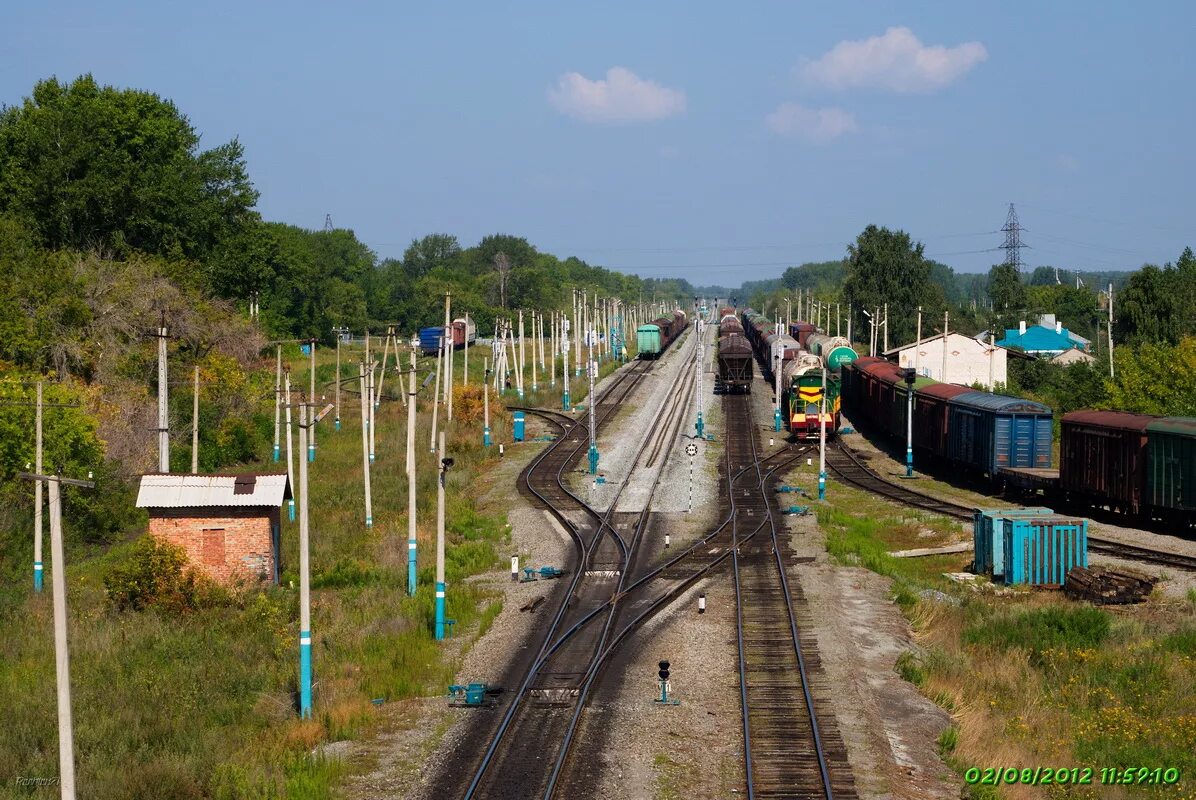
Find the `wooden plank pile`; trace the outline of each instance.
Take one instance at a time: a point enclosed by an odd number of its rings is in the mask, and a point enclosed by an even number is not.
[[[1066,594],[1073,599],[1084,600],[1098,604],[1126,604],[1143,602],[1151,593],[1156,579],[1143,574],[1123,569],[1117,570],[1100,566],[1085,568],[1076,566],[1069,571],[1063,588]]]

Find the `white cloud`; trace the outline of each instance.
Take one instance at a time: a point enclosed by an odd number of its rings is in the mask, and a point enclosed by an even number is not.
[[[766,123],[769,129],[780,135],[798,135],[815,142],[827,142],[847,133],[856,131],[857,127],[854,115],[847,111],[835,107],[815,109],[807,108],[795,103],[787,102],[781,104],[777,109],[766,117]]]
[[[640,78],[631,71],[622,67],[613,67],[607,71],[605,79],[591,80],[576,72],[566,73],[559,78],[557,84],[548,90],[548,100],[558,111],[573,118],[592,123],[622,123],[660,120],[684,113],[687,100],[683,91],[665,87],[653,81]]]
[[[831,89],[843,89],[867,87],[885,89],[897,92],[928,92],[943,88],[960,78],[989,56],[983,43],[972,41],[952,47],[923,45],[910,29],[905,27],[890,27],[883,35],[856,41],[842,41],[820,58],[799,66],[799,74],[810,84]]]

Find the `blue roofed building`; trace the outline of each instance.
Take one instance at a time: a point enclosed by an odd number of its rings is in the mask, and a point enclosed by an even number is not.
[[[1085,352],[1090,348],[1090,341],[1071,332],[1054,319],[1054,315],[1044,315],[1037,324],[1029,326],[1023,320],[1017,329],[1006,329],[1004,338],[996,345],[1008,348],[1018,348],[1029,354],[1048,358],[1052,358],[1073,349]]]

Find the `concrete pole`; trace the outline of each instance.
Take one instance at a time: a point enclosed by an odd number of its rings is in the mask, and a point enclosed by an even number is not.
[[[703,358],[703,324],[701,318],[695,314],[696,363],[697,408],[696,435],[699,439],[704,438],[703,403],[703,373],[704,369]],[[691,459],[691,511],[692,509],[692,457]]]
[[[826,370],[825,366],[821,369],[822,383],[822,395],[820,404],[819,423],[819,467],[818,490],[819,500],[825,500],[826,484],[825,450],[826,440]]]
[[[53,610],[59,742],[60,787],[62,800],[75,800],[75,785],[72,719],[65,578],[65,564],[61,515],[61,485],[57,479],[49,481],[49,508],[51,541]],[[161,342],[164,350],[165,338],[163,328]]]
[[[531,325],[533,335],[532,356],[532,391],[536,392],[538,388],[537,357],[537,337],[536,317],[535,312],[532,312]]]
[[[158,417],[159,439],[159,472],[168,474],[170,470],[169,453],[169,439],[167,353],[167,328],[163,326],[158,329]]]
[[[589,386],[587,398],[587,403],[589,414],[589,437],[590,441],[589,454],[589,474],[596,474],[599,460],[599,453],[596,440],[596,413],[595,380],[596,365],[593,359],[593,347],[592,338],[588,337],[588,357],[587,370],[589,381]]]
[[[435,611],[435,640],[443,640],[445,635],[445,612],[446,598],[445,575],[445,482],[447,469],[446,464],[446,440],[444,431],[439,431],[438,469],[439,473],[437,495],[437,534],[436,557]]]
[[[913,476],[913,450],[912,445],[913,429],[914,387],[912,383],[907,383],[906,387],[907,391],[907,425],[906,476],[912,478]]]
[[[336,336],[336,371],[334,383],[335,403],[335,415],[334,426],[336,431],[340,431],[341,425],[341,335],[338,330]]]
[[[523,312],[520,308],[518,317],[519,333],[518,364],[518,394],[521,401],[524,399],[524,375],[526,367],[525,332]]]
[[[774,345],[774,351],[771,355],[773,364],[774,380],[775,384],[774,425],[774,431],[779,433],[782,429],[781,391],[783,352]]]
[[[994,392],[994,377],[995,345],[995,336],[990,332],[989,361],[989,376],[988,389],[990,394]]]
[[[372,527],[372,508],[370,467],[371,457],[371,450],[369,436],[369,380],[367,376],[366,364],[362,362],[359,366],[360,400],[362,419],[363,475],[365,511],[365,523],[367,528]]]
[[[575,372],[575,377],[581,377],[581,359],[582,333],[581,308],[584,304],[584,293],[580,293],[575,289],[574,308],[574,314],[575,350],[574,354]]]
[[[484,420],[483,445],[487,447],[491,446],[491,433],[489,409],[489,399],[490,388],[485,378],[482,384],[484,399]],[[484,357],[484,375],[488,377],[489,373],[489,359]]]
[[[468,363],[469,337],[470,325],[468,311],[464,316],[465,325],[464,336],[463,365],[463,385],[468,385],[469,381],[468,376]]]
[[[381,394],[384,384],[389,349],[393,328],[389,327],[384,337],[384,347],[377,379],[374,391],[372,393],[372,401],[375,409],[379,408]],[[396,362],[397,360],[397,351],[396,353]]]
[[[282,401],[282,377],[281,344],[276,346],[276,373],[275,396],[275,417],[273,451],[273,460],[276,464],[280,459],[280,420]]]
[[[313,337],[309,343],[310,350],[309,369],[309,401],[312,405],[311,421],[307,439],[307,458],[309,462],[314,462],[316,455],[316,430],[317,426],[315,418],[316,414],[315,407],[317,401],[316,388],[316,341]]]
[[[847,319],[847,338],[850,344],[854,345],[852,338],[852,330],[853,322],[852,305],[849,303]]]
[[[1108,286],[1108,318],[1107,329],[1110,379],[1115,378],[1113,352],[1114,347],[1113,338],[1113,327],[1114,315],[1113,308],[1114,298],[1113,285],[1111,281]]]
[[[368,458],[370,465],[375,461],[376,425],[375,403],[373,401],[375,394],[374,387],[375,363],[371,362],[368,366],[366,374],[367,382],[367,396],[366,411],[369,421],[368,429],[369,435],[369,449]]]
[[[887,302],[884,306],[883,333],[883,340],[884,346],[883,351],[886,352],[889,350],[888,329],[887,325],[888,319]]]
[[[539,349],[540,365],[541,372],[546,371],[545,356],[546,344],[544,338],[544,316],[541,311],[537,316],[539,328],[538,327],[537,344]]]
[[[191,474],[198,474],[198,456],[199,442],[198,435],[199,427],[198,423],[199,405],[199,367],[195,366],[193,372],[194,377],[193,382],[193,409],[192,432],[191,465]]]
[[[413,350],[409,372],[408,391],[409,398],[408,407],[406,445],[408,486],[408,595],[414,597],[417,587],[417,560],[416,473],[415,447],[416,409],[417,405],[415,355]]]
[[[942,373],[939,381],[947,382],[947,362],[948,340],[949,311],[944,311],[944,323],[942,345]]]
[[[571,376],[569,370],[569,342],[566,338],[563,342],[562,353],[562,379],[563,393],[562,398],[563,410],[567,412],[572,408],[570,394]]]
[[[43,481],[35,480],[34,536],[33,542],[34,550],[33,578],[35,592],[41,592],[43,588],[43,500]],[[43,475],[43,384],[40,380],[36,386],[35,443],[35,470],[38,475]]]
[[[920,372],[920,349],[921,333],[922,311],[922,307],[918,305],[917,311],[916,334],[914,352],[914,363],[913,367],[916,374]]]
[[[555,389],[556,361],[559,349],[558,333],[558,320],[557,311],[552,311],[550,319],[550,335],[552,338],[551,344],[550,373],[550,388]]]
[[[288,483],[291,485],[293,494],[296,486],[295,482],[292,430],[291,387],[288,367],[284,377],[284,383],[286,449]],[[293,496],[288,502],[288,517],[290,521],[295,521],[295,501]]]
[[[446,337],[445,346],[446,352],[444,389],[445,393],[446,423],[452,421],[453,403],[452,391],[453,385],[454,339],[450,310],[451,302],[451,294],[446,292]]]
[[[310,600],[310,570],[308,472],[307,462],[300,458],[299,471],[300,486],[299,533],[300,610],[299,648],[300,652],[300,717],[306,719],[312,717],[312,662]],[[308,421],[307,405],[301,395],[299,413],[299,428],[300,450],[304,449],[307,443]]]
[[[435,452],[435,442],[438,426],[438,411],[441,395],[441,368],[443,360],[444,350],[442,345],[438,350],[436,374],[433,398],[432,421],[430,436],[429,450]]]

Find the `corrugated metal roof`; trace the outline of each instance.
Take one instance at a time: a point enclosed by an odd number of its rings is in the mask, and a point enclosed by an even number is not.
[[[952,404],[1005,413],[1028,413],[1051,414],[1051,408],[1034,401],[976,391],[972,391],[967,393],[961,394],[952,399]]]
[[[940,399],[949,399],[954,397],[974,390],[969,387],[957,384],[945,383],[935,383],[931,385],[919,387],[916,392],[918,394]]]
[[[1149,424],[1159,418],[1151,415],[1126,412],[1091,410],[1081,410],[1065,414],[1061,420],[1064,425],[1074,424],[1140,432],[1146,430]]]
[[[232,506],[276,508],[292,496],[287,474],[283,473],[241,475],[148,474],[142,476],[136,506],[143,508],[175,508]]]
[[[1147,430],[1154,432],[1164,432],[1187,437],[1196,437],[1196,418],[1190,417],[1167,417],[1156,419],[1147,426]]]

